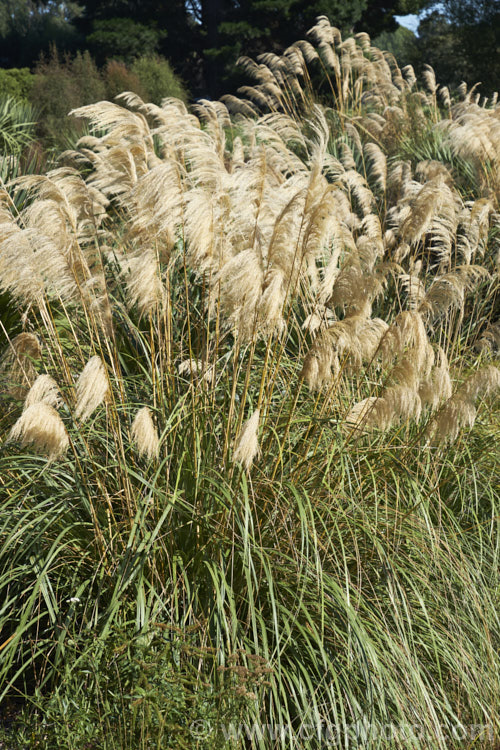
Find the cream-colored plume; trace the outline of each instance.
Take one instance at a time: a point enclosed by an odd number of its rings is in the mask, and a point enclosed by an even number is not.
[[[144,249],[134,257],[127,257],[123,262],[123,274],[126,281],[127,295],[130,305],[137,305],[140,314],[150,314],[162,301],[164,293],[156,254],[153,249]]]
[[[394,423],[411,419],[418,420],[421,413],[421,402],[419,396],[412,388],[399,385],[384,389],[382,397],[369,397],[355,404],[351,409],[346,418],[347,427],[351,427],[357,430],[365,429],[367,430],[378,429],[385,431]]]
[[[160,443],[158,434],[153,421],[150,409],[147,407],[143,407],[137,413],[133,421],[131,430],[132,438],[136,446],[138,452],[140,456],[146,456],[149,460],[158,456]]]
[[[500,369],[493,365],[488,365],[475,373],[466,380],[461,387],[461,391],[465,394],[466,398],[470,399],[474,401],[479,397],[488,395],[496,390],[500,389]]]
[[[87,363],[81,373],[76,384],[76,399],[75,418],[85,421],[102,402],[108,393],[109,386],[105,368],[103,363],[99,356],[93,356]]]
[[[235,442],[235,448],[233,456],[233,460],[241,465],[248,471],[250,469],[255,458],[260,452],[258,441],[258,428],[259,424],[260,410],[256,409],[248,420],[243,424]]]
[[[436,409],[442,402],[448,400],[452,394],[452,388],[447,357],[443,349],[438,346],[437,353],[437,363],[432,369],[429,377],[425,379],[420,383],[418,392],[423,405],[428,406],[432,410]]]
[[[69,438],[64,425],[57,411],[47,403],[37,402],[27,407],[14,425],[9,435],[9,440],[19,440],[22,446],[32,444],[37,452],[45,454],[52,460],[62,455],[67,449],[69,445]]]
[[[38,376],[28,393],[24,405],[24,410],[38,403],[44,403],[56,409],[61,403],[61,398],[57,384],[52,377],[46,374],[43,374]]]
[[[177,368],[179,375],[187,375],[201,379],[208,383],[212,383],[215,374],[213,365],[206,365],[200,360],[189,358],[180,362],[177,366]]]
[[[382,191],[385,191],[387,176],[387,164],[386,157],[382,150],[374,143],[366,143],[364,149],[364,154],[369,160],[373,177]]]
[[[467,379],[445,404],[429,425],[427,429],[427,434],[429,438],[437,437],[438,441],[453,442],[457,437],[460,431],[464,427],[472,428],[476,418],[476,409],[475,402],[479,397],[486,396],[500,388],[500,370],[492,364],[479,370]]]
[[[305,356],[300,375],[305,381],[311,390],[318,390],[327,386],[331,383],[334,378],[338,377],[341,368],[338,354],[331,337],[330,333],[330,329],[319,333],[313,346]]]
[[[379,400],[377,397],[369,397],[360,401],[353,405],[346,417],[346,425],[355,430],[360,430],[371,425],[371,413]]]
[[[490,350],[492,351],[496,351],[500,350],[500,319],[495,322],[492,322],[488,324],[481,337],[475,346],[476,350],[482,352]]]

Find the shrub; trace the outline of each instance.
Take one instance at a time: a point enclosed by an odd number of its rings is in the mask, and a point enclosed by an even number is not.
[[[57,688],[47,695],[39,694],[37,711],[34,716],[26,707],[14,711],[7,731],[3,734],[0,727],[0,746],[15,750],[31,748],[79,748],[130,750],[153,747],[190,748],[196,737],[198,750],[220,750],[227,747],[222,733],[204,735],[202,728],[244,720],[250,693],[262,693],[263,669],[258,663],[253,669],[244,666],[246,655],[240,655],[227,667],[222,689],[214,690],[211,685],[190,661],[191,652],[195,651],[214,673],[217,669],[217,654],[209,648],[199,648],[197,642],[199,628],[193,628],[187,638],[175,628],[153,625],[151,629],[136,633],[131,622],[127,627],[113,628],[106,640],[88,640],[86,634],[73,631],[70,645],[66,645],[68,661],[72,661],[76,668],[68,671],[62,666]]]
[[[134,62],[132,66],[132,71],[136,74],[145,93],[147,101],[160,105],[163,98],[168,97],[175,97],[186,103],[187,99],[187,93],[182,83],[173,71],[168,61],[161,57],[149,55],[141,57]]]
[[[28,100],[30,96],[34,82],[34,77],[28,68],[20,68],[4,69],[0,68],[0,95],[13,97],[15,99],[21,99]]]
[[[61,60],[58,55],[57,51],[53,48],[49,59],[42,59],[36,67],[34,83],[31,96],[31,100],[41,113],[39,127],[40,135],[48,145],[64,147],[68,138],[82,130],[81,123],[66,118],[69,111],[82,105],[104,99],[106,94],[105,84],[89,52],[79,53],[73,58],[66,56]]]
[[[133,72],[122,62],[115,60],[109,60],[106,65],[103,74],[106,90],[106,98],[112,101],[117,95],[125,91],[130,91],[136,93],[142,98],[147,100],[147,95],[142,86],[137,75]]]

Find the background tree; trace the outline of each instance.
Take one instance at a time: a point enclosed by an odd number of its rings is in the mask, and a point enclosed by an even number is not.
[[[74,52],[80,47],[84,46],[85,40],[78,30],[75,23],[84,11],[82,5],[71,1],[58,3],[53,0],[0,0],[0,66],[5,67],[15,67],[32,66],[42,53],[47,53],[54,44],[60,52]]]
[[[440,83],[455,86],[465,81],[470,85],[481,82],[480,91],[484,94],[490,94],[500,87],[500,0],[446,0],[434,8],[432,12],[421,20],[418,30],[416,68],[425,63],[432,65]]]
[[[98,63],[102,65],[109,59],[119,60],[129,64],[142,55],[154,55],[158,50],[161,39],[167,34],[151,25],[147,25],[126,17],[98,20],[94,21],[92,31],[86,38],[86,43],[90,51]]]
[[[433,0],[96,0],[57,2],[53,0],[0,0],[0,67],[34,67],[41,53],[48,54],[51,45],[55,45],[60,54],[89,50],[101,68],[112,58],[130,65],[139,58],[159,56],[167,59],[196,96],[216,96],[235,89],[244,78],[235,65],[240,55],[256,56],[267,51],[281,52],[284,48],[306,34],[318,15],[327,15],[344,34],[366,30],[372,38],[380,38],[379,44],[395,53],[401,63],[412,62],[417,68],[425,62],[432,64],[442,84],[456,84],[465,79],[470,82],[482,81],[484,93],[497,88],[500,75],[500,0],[445,0],[437,6]],[[396,16],[422,12],[431,9],[431,13],[422,19],[417,40],[397,25]]]
[[[319,15],[327,15],[333,24],[339,28],[344,35],[354,31],[367,31],[373,37],[384,31],[394,31],[399,27],[394,16],[422,11],[431,5],[431,0],[240,0],[201,0],[201,35],[203,44],[202,53],[207,73],[207,85],[211,92],[220,93],[238,82],[238,73],[234,64],[240,55],[254,56],[262,52],[272,51],[280,52],[300,37],[304,37]]]
[[[467,63],[470,83],[482,82],[482,92],[487,93],[500,88],[500,0],[446,0],[443,4],[445,14],[449,20],[451,33],[456,37],[459,51]]]
[[[419,14],[429,8],[434,4],[434,0],[365,0],[365,7],[360,20],[357,24],[356,31],[367,31],[373,39],[374,38],[384,32],[395,32],[398,28],[402,28],[396,20],[396,16],[404,16],[410,14]]]
[[[199,45],[196,39],[195,27],[201,23],[201,18],[196,23],[188,6],[183,0],[86,0],[84,11],[78,22],[78,26],[94,56],[100,61],[111,58],[131,62],[141,56],[150,56],[158,53],[169,59],[183,76],[191,78],[193,71],[193,58]]]
[[[434,69],[439,82],[454,87],[464,80],[469,80],[473,79],[473,73],[468,62],[464,56],[457,30],[452,26],[449,20],[441,10],[435,10],[419,22],[416,54],[413,62],[417,70],[425,63],[431,65]]]
[[[164,0],[103,0],[87,0],[83,15],[78,23],[79,29],[85,34],[91,50],[97,58],[110,57],[126,60],[125,42],[130,40],[130,55],[159,53],[168,59],[197,95],[217,96],[224,91],[237,86],[241,79],[235,64],[240,55],[254,56],[267,51],[279,52],[305,34],[314,23],[317,15],[327,15],[344,34],[361,30],[367,31],[373,36],[383,31],[392,31],[398,28],[394,15],[417,12],[429,6],[432,0],[173,0],[169,3]],[[130,33],[122,33],[124,18],[141,26],[130,26]],[[151,36],[157,41],[155,49],[151,49]]]
[[[414,32],[403,26],[398,26],[395,31],[384,31],[373,39],[373,42],[379,49],[386,50],[393,54],[400,67],[409,64],[415,65],[420,59],[418,40]]]

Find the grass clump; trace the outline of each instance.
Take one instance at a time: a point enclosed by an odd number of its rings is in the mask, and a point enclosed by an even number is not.
[[[4,329],[0,478],[2,497],[0,565],[3,699],[25,701],[18,736],[46,747],[322,747],[335,736],[341,746],[408,747],[403,727],[420,727],[412,746],[446,748],[462,745],[457,726],[476,747],[488,747],[499,727],[498,510],[498,370],[495,332],[498,319],[498,152],[496,103],[477,104],[470,93],[442,108],[430,76],[423,91],[364,35],[345,40],[322,18],[306,41],[248,67],[259,79],[237,99],[199,103],[192,112],[177,98],[147,105],[135,94],[80,108],[73,114],[88,123],[89,134],[44,177],[21,177],[10,187],[26,196],[19,209],[7,193],[3,196],[0,284],[24,317],[17,337]],[[408,157],[408,134],[416,109],[452,159]],[[307,65],[324,67],[332,111],[315,101]],[[379,728],[396,727],[390,741]]]

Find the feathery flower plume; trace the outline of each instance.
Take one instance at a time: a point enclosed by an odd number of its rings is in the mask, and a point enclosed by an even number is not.
[[[311,350],[306,354],[300,374],[300,378],[305,380],[311,390],[316,390],[320,389],[324,380],[323,373],[320,373],[319,358],[315,350]],[[331,379],[331,369],[327,374],[329,379]]]
[[[127,257],[123,264],[123,274],[126,279],[127,287],[127,294],[130,305],[137,305],[140,314],[149,314],[154,310],[155,306],[161,303],[164,293],[159,273],[157,258],[154,250],[148,249],[133,257]]]
[[[50,461],[57,458],[65,452],[69,445],[69,438],[64,425],[57,411],[47,403],[39,402],[29,405],[14,425],[9,435],[9,440],[20,440],[22,447],[32,443],[36,450],[47,455]]]
[[[243,424],[239,434],[235,442],[235,448],[233,456],[233,460],[242,465],[248,471],[251,467],[254,459],[260,452],[258,441],[258,430],[260,413],[260,409],[256,409],[248,420]]]
[[[177,365],[177,368],[179,375],[188,375],[200,378],[208,383],[212,383],[214,376],[214,365],[204,366],[203,362],[200,360],[189,358],[184,360]]]
[[[337,377],[340,371],[340,364],[337,350],[333,345],[330,329],[319,334],[311,350],[306,354],[300,375],[305,381],[311,390],[319,390],[324,387],[329,385],[335,377]]]
[[[474,401],[480,396],[486,396],[500,388],[500,369],[493,365],[488,365],[470,376],[464,383],[461,388],[467,398]]]
[[[154,425],[150,409],[147,407],[143,407],[137,413],[132,424],[132,438],[136,446],[138,452],[140,456],[146,456],[149,460],[158,456],[160,443],[157,431]]]
[[[179,375],[185,375],[189,374],[195,375],[199,374],[202,370],[203,366],[201,361],[191,358],[187,358],[178,364],[177,368]]]
[[[282,312],[286,287],[284,283],[284,273],[279,269],[273,269],[267,275],[265,282],[265,287],[258,304],[259,315],[264,324],[265,329],[271,331],[282,328],[284,324],[282,316]]]
[[[399,385],[384,389],[382,397],[368,397],[357,403],[352,407],[346,418],[347,426],[359,430],[365,429],[368,431],[374,429],[386,430],[394,423],[401,420],[415,419],[417,422],[421,414],[421,402],[419,396],[412,388]]]
[[[346,424],[349,428],[353,428],[354,430],[359,431],[369,422],[370,412],[374,409],[376,404],[379,399],[376,397],[369,397],[360,401],[353,405],[346,417]]]
[[[417,310],[424,300],[426,292],[425,286],[419,277],[414,273],[405,274],[399,274],[398,278],[401,283],[403,289],[407,295],[409,310],[413,311]]]
[[[421,415],[422,406],[420,397],[416,391],[411,385],[398,384],[383,390],[383,400],[387,405],[390,410],[391,416],[391,422],[397,419],[405,421],[411,419],[418,421]]]
[[[386,157],[381,148],[374,143],[366,143],[364,149],[364,154],[369,160],[373,177],[382,191],[385,191],[387,178],[387,164]]]
[[[481,352],[490,350],[493,351],[500,351],[500,319],[495,322],[489,323],[478,342],[475,345],[476,351]]]
[[[426,431],[426,434],[429,440],[434,439],[438,442],[452,443],[456,440],[461,428],[466,427],[472,428],[474,424],[476,416],[476,408],[473,402],[469,400],[460,398],[457,394],[445,404],[443,408],[430,423]]]
[[[76,401],[75,418],[85,421],[102,402],[107,394],[109,386],[105,368],[99,356],[93,356],[87,363],[81,373],[76,384]]]
[[[302,329],[306,330],[313,334],[321,327],[324,321],[319,312],[315,310],[307,316],[302,325]]]
[[[52,377],[46,374],[40,374],[37,378],[28,393],[24,403],[24,410],[38,403],[44,403],[56,409],[62,403],[57,384]]]
[[[430,377],[424,380],[420,383],[418,391],[422,404],[430,407],[431,411],[435,410],[442,402],[448,400],[452,394],[452,388],[447,357],[443,349],[438,346],[437,353],[437,364],[431,369]]]
[[[452,396],[432,421],[427,430],[428,437],[437,437],[438,441],[453,442],[457,437],[462,427],[473,427],[476,416],[475,401],[481,396],[485,396],[500,388],[500,370],[492,364],[471,375]]]
[[[437,85],[434,69],[428,64],[424,64],[423,76],[424,80],[431,94],[435,94],[435,93],[438,88],[438,83]]]
[[[14,337],[11,342],[11,346],[14,352],[16,357],[23,357],[36,358],[40,357],[41,349],[40,341],[36,335],[31,333],[21,333]]]

